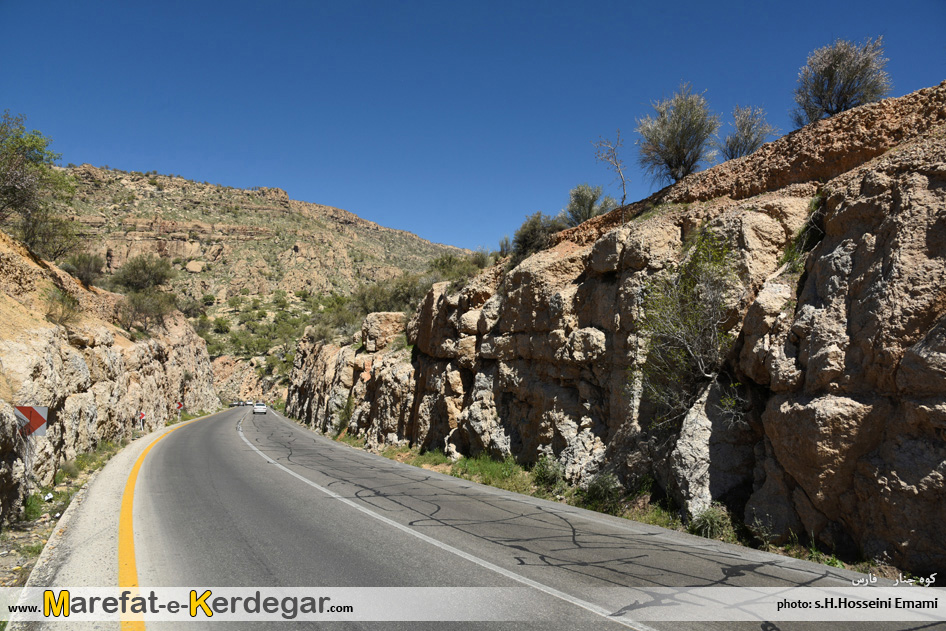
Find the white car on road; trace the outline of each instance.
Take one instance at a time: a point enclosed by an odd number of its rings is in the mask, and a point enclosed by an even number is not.
[[[261,402],[256,402],[253,407],[253,415],[258,413],[262,414],[266,414],[267,410],[267,406]]]

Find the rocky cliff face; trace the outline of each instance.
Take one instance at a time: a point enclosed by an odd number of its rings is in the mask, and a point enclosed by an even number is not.
[[[510,270],[490,269],[456,294],[436,284],[406,328],[411,353],[374,346],[336,348],[303,339],[298,348],[287,405],[288,413],[324,429],[340,421],[367,435],[369,446],[405,442],[450,452],[510,454],[526,464],[545,454],[559,459],[572,481],[586,481],[601,470],[615,471],[626,484],[649,475],[692,516],[719,499],[741,512],[760,536],[781,540],[795,532],[841,551],[852,549],[917,572],[937,571],[946,561],[946,317],[946,83],[940,86],[838,115],[768,144],[757,153],[695,175],[643,201],[559,234],[555,245]],[[719,384],[708,383],[672,435],[657,432],[635,375],[645,359],[647,340],[641,328],[642,294],[650,278],[672,273],[693,237],[706,230],[729,243],[745,292],[733,311],[731,332],[738,338],[726,368],[742,383],[743,421],[734,424],[719,402],[728,395]],[[820,237],[798,276],[779,262],[806,224]]]
[[[175,312],[147,339],[132,341],[125,332],[113,325],[120,297],[98,289],[86,290],[75,279],[47,263],[38,260],[4,234],[0,233],[0,365],[0,519],[13,517],[24,496],[27,460],[33,477],[41,484],[49,484],[62,463],[104,441],[115,441],[129,437],[135,429],[152,430],[177,417],[176,402],[182,402],[185,412],[212,411],[219,405],[205,344],[181,315]],[[24,441],[18,434],[12,409],[16,405],[49,406],[50,416],[46,436]],[[74,316],[63,325],[50,323],[45,316],[50,304],[48,292],[56,287],[79,303]]]
[[[276,378],[260,374],[265,363],[261,358],[252,358],[247,361],[228,355],[224,355],[213,359],[212,367],[216,392],[224,403],[228,404],[233,401],[265,401],[272,402],[277,399],[285,400],[286,394],[286,387],[278,383]]]

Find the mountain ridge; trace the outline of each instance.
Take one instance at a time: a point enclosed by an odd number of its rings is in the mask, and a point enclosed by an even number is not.
[[[115,270],[131,257],[141,254],[154,254],[176,260],[177,269],[188,272],[173,285],[195,299],[212,292],[221,301],[243,290],[265,295],[279,288],[290,293],[304,289],[313,293],[348,292],[358,283],[388,280],[404,272],[422,272],[429,260],[445,253],[465,253],[458,247],[433,243],[405,230],[384,227],[344,209],[292,199],[283,189],[263,187],[244,189],[198,182],[177,176],[115,170],[85,165],[65,168],[76,180],[73,218],[79,223],[82,236],[99,241],[89,249],[105,259],[107,273]],[[232,267],[237,260],[251,264]]]

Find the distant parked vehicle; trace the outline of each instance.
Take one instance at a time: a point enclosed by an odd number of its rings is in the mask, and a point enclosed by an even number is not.
[[[261,402],[257,402],[253,407],[253,414],[261,413],[262,414],[266,414],[267,408],[266,404]]]
[[[233,407],[242,406],[243,404],[242,402],[238,401],[233,401],[230,406]]]

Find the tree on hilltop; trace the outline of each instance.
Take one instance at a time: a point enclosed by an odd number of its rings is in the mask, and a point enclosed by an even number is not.
[[[711,148],[710,140],[720,127],[719,117],[710,112],[706,99],[700,94],[692,94],[690,84],[684,83],[672,97],[652,104],[657,114],[639,119],[636,130],[641,137],[639,141],[639,164],[655,181],[677,182],[695,171],[700,161],[711,160],[715,153]]]
[[[576,226],[596,216],[610,211],[617,207],[615,200],[609,196],[603,196],[603,190],[601,186],[593,187],[585,183],[577,186],[570,191],[570,199],[561,216],[564,222],[571,227]]]
[[[794,96],[796,107],[791,114],[793,122],[799,127],[861,105],[879,100],[887,95],[891,88],[889,76],[884,69],[888,60],[883,57],[883,36],[874,40],[868,39],[860,46],[848,41],[839,39],[832,45],[819,48],[809,55],[806,65],[800,69]]]
[[[71,223],[58,212],[59,207],[70,202],[74,192],[72,181],[68,175],[53,168],[60,155],[49,149],[50,139],[35,130],[27,132],[24,117],[20,115],[13,116],[7,109],[0,118],[0,222],[12,221],[12,233],[37,255],[50,260],[57,260],[73,251],[79,243]]]
[[[766,122],[765,112],[762,108],[742,107],[736,106],[733,111],[733,123],[734,131],[716,144],[724,159],[729,160],[751,154],[760,148],[768,136],[774,134],[777,130]]]

